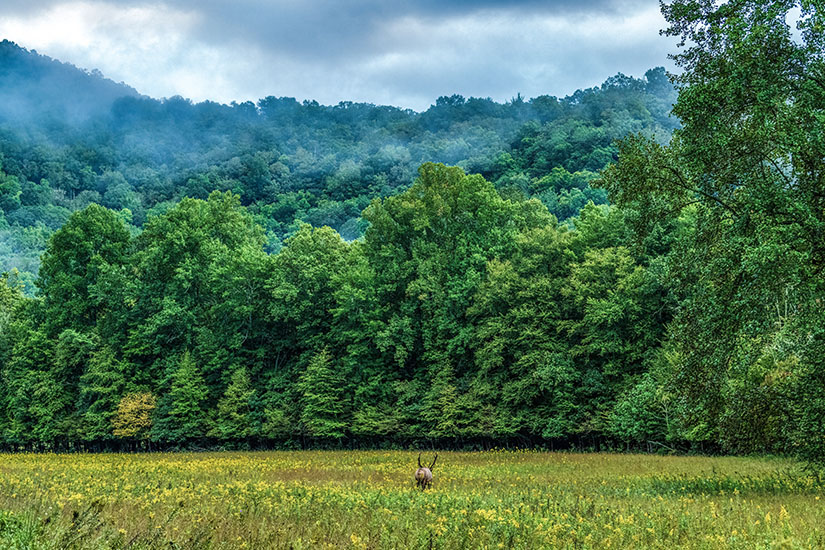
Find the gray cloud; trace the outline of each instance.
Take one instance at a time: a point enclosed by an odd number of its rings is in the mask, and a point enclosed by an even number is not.
[[[435,23],[446,18],[466,17],[482,13],[508,13],[527,19],[538,16],[566,17],[574,25],[577,19],[591,15],[632,13],[642,7],[657,4],[648,0],[455,0],[451,1],[421,0],[402,2],[388,2],[384,0],[315,0],[311,1],[283,0],[275,2],[264,0],[240,0],[233,2],[222,0],[166,0],[166,5],[202,15],[197,31],[200,38],[214,42],[220,40],[252,44],[269,49],[273,48],[300,58],[342,59],[351,56],[369,56],[384,47],[382,30],[390,23],[406,19],[424,20]],[[114,0],[121,5],[142,5],[134,0]]]
[[[666,52],[673,49],[657,33],[664,23],[653,0],[519,0],[507,2],[484,0],[389,2],[377,0],[282,0],[275,2],[260,0],[167,0],[151,3],[134,0],[5,0],[0,19],[0,33],[24,46],[88,68],[98,68],[116,80],[123,80],[149,95],[187,95],[196,99],[239,100],[286,95],[332,103],[347,99],[423,109],[439,95],[457,93],[505,100],[519,92],[528,97],[546,93],[561,95],[598,83],[618,71],[638,75],[651,66],[666,64]]]
[[[527,10],[537,12],[576,13],[611,13],[636,9],[641,6],[658,4],[649,0],[436,0],[414,0],[399,2],[380,0],[309,0],[305,1],[289,0],[166,0],[162,4],[214,13],[229,14],[231,19],[257,13],[274,13],[279,12],[313,14],[321,17],[338,16],[344,13],[360,18],[366,15],[372,17],[388,17],[425,14],[435,16],[473,13],[486,10]],[[3,0],[3,10],[5,14],[31,13],[41,11],[65,2],[65,0]],[[106,0],[107,4],[128,7],[157,4],[155,0]]]
[[[140,0],[102,0],[105,5],[127,8],[159,5],[196,14],[199,21],[193,32],[198,38],[208,42],[239,42],[288,53],[301,58],[325,57],[339,58],[354,55],[368,55],[381,47],[382,30],[387,23],[406,18],[422,19],[436,22],[444,18],[468,16],[482,12],[515,14],[525,18],[550,15],[568,17],[574,25],[574,19],[591,14],[618,14],[631,12],[652,4],[650,0],[456,0],[449,1],[425,0],[390,2],[383,0],[234,0],[163,0],[159,2]],[[3,13],[32,15],[61,4],[68,0],[4,0]]]

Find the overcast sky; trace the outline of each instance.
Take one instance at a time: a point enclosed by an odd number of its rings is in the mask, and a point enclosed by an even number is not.
[[[0,11],[0,36],[27,48],[87,69],[98,69],[113,80],[126,82],[142,93],[156,97],[179,95],[198,101],[209,99],[222,102],[254,100],[270,95],[312,99],[330,105],[346,99],[425,110],[438,96],[455,94],[506,100],[515,96],[566,95],[577,89],[596,85],[617,72],[639,77],[649,68],[661,65],[671,68],[665,55],[674,50],[674,41],[657,33],[664,25],[656,0],[419,0],[400,2],[378,0],[159,0],[151,2],[136,0],[70,1],[64,0],[2,0]]]

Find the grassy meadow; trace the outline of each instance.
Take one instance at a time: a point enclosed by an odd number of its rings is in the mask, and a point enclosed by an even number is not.
[[[0,548],[86,549],[107,548],[740,548],[825,548],[825,506],[822,483],[804,474],[794,462],[777,459],[725,458],[523,452],[439,453],[433,488],[425,493],[414,489],[413,475],[417,453],[397,451],[306,452],[239,452],[184,454],[136,454],[76,455],[32,454],[0,455]]]

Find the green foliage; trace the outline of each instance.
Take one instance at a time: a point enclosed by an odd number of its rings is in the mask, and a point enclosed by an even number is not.
[[[30,330],[25,333],[25,337],[15,342],[12,351],[12,356],[3,372],[4,384],[7,391],[6,409],[9,421],[5,438],[13,443],[26,443],[35,441],[52,444],[58,440],[69,435],[68,417],[69,395],[48,369],[53,360],[54,345],[42,331]]]
[[[689,228],[672,246],[663,265],[678,306],[664,348],[673,368],[659,383],[674,388],[680,436],[691,441],[716,443],[733,452],[795,451],[812,461],[822,462],[825,450],[812,427],[821,420],[820,375],[822,304],[823,231],[825,224],[821,162],[825,151],[818,106],[825,100],[822,11],[816,3],[807,1],[731,2],[720,4],[676,0],[662,7],[670,26],[666,33],[683,39],[686,48],[673,57],[684,70],[675,78],[680,95],[673,111],[683,123],[667,147],[637,135],[620,144],[620,161],[605,172],[604,182],[619,205],[637,210],[633,228],[642,239],[679,215]],[[789,25],[797,9],[796,33]]]
[[[620,439],[629,442],[633,442],[638,444],[653,441],[661,444],[660,439],[670,440],[675,434],[673,423],[675,419],[675,407],[673,403],[673,397],[655,377],[652,373],[644,373],[639,381],[617,400],[610,419],[610,432]]]
[[[83,330],[94,327],[102,313],[102,297],[97,287],[101,274],[110,269],[116,269],[124,263],[131,237],[121,218],[114,212],[103,207],[92,204],[85,209],[74,213],[62,227],[51,236],[46,252],[43,256],[38,282],[44,301],[50,332],[57,333],[63,328],[77,328]]]
[[[555,329],[565,316],[562,288],[575,258],[570,248],[571,235],[552,224],[545,227],[528,229],[514,238],[515,251],[507,261],[491,260],[487,265],[487,278],[480,287],[470,311],[475,329],[475,360],[478,368],[472,379],[473,390],[491,414],[485,414],[485,432],[500,437],[509,437],[525,432],[551,437],[561,437],[570,433],[574,424],[572,414],[576,406],[572,394],[579,377],[566,351],[567,345]]]
[[[30,313],[9,318],[14,345],[7,348],[3,380],[9,391],[3,406],[9,421],[3,440],[23,444],[80,440],[103,442],[149,434],[155,442],[178,445],[197,444],[209,437],[235,443],[255,438],[429,438],[446,441],[468,438],[565,438],[584,433],[607,433],[606,415],[624,387],[643,369],[664,319],[661,291],[644,266],[622,244],[629,233],[623,217],[607,207],[587,206],[571,227],[561,227],[539,200],[508,199],[480,175],[467,175],[459,168],[425,163],[409,191],[374,202],[363,212],[369,226],[363,240],[347,244],[333,228],[302,225],[275,255],[265,253],[263,233],[235,195],[213,192],[207,200],[189,199],[150,219],[140,236],[124,239],[122,253],[92,276],[86,295],[94,316],[64,316],[60,326],[49,313],[58,306],[52,298],[26,301],[7,286],[4,301],[28,306]],[[51,241],[48,268],[51,282],[63,280],[62,270],[75,269],[71,254],[88,249],[82,242],[67,242],[61,229]],[[113,212],[92,207],[72,217],[71,229],[92,218],[112,221],[100,226],[106,234],[120,223]],[[144,421],[135,397],[149,392],[159,397],[150,426]],[[57,392],[43,411],[21,390],[34,383],[42,394]],[[57,282],[42,287],[51,293]]]
[[[117,360],[111,350],[107,348],[103,348],[91,357],[80,379],[78,403],[78,411],[81,416],[80,438],[91,441],[105,441],[111,437],[111,423],[117,407],[126,386],[123,364]]]
[[[675,92],[659,67],[638,80],[617,74],[599,87],[579,91],[565,98],[545,96],[502,103],[483,98],[443,97],[425,112],[346,101],[333,106],[273,97],[238,104],[194,103],[179,97],[157,100],[137,95],[136,90],[25,50],[6,40],[0,46],[4,69],[0,82],[6,100],[0,107],[0,152],[4,172],[0,172],[0,272],[16,267],[34,277],[46,241],[31,238],[31,230],[45,233],[45,240],[73,213],[94,203],[119,212],[136,229],[186,197],[205,200],[213,191],[236,193],[267,233],[269,251],[274,251],[304,223],[332,227],[348,241],[362,237],[366,225],[360,214],[372,199],[396,194],[408,188],[419,166],[426,162],[444,162],[484,176],[502,189],[506,187],[529,194],[536,192],[532,183],[561,168],[570,174],[551,189],[542,189],[542,199],[559,218],[571,217],[589,200],[604,204],[605,193],[588,185],[592,174],[614,159],[612,141],[634,130],[666,138],[677,123],[668,116]]]
[[[9,338],[10,329],[18,314],[18,309],[24,300],[20,285],[14,283],[14,279],[7,272],[0,275],[0,367],[8,360],[8,354],[13,343]]]
[[[273,259],[267,285],[269,291],[268,302],[270,306],[269,314],[278,327],[284,349],[299,355],[322,344],[324,336],[330,332],[332,317],[328,314],[335,306],[335,277],[344,269],[349,247],[335,231],[328,227],[314,228],[308,225],[303,225],[294,235],[285,241],[284,248]]]
[[[2,164],[0,164],[0,210],[4,212],[11,212],[17,209],[21,206],[21,202],[20,198],[22,190],[18,180],[15,176],[11,176],[7,175],[2,172]]]
[[[332,107],[273,98],[231,107],[127,98],[111,108],[124,126],[112,130],[117,147],[90,130],[89,147],[58,153],[48,148],[28,153],[13,148],[14,137],[0,136],[5,172],[0,175],[0,257],[18,258],[46,246],[37,282],[40,298],[23,298],[30,280],[16,271],[0,284],[0,433],[4,444],[52,447],[121,436],[178,445],[290,438],[460,442],[479,438],[526,441],[617,441],[660,448],[712,447],[734,452],[794,452],[814,463],[825,462],[823,438],[825,209],[821,105],[825,104],[823,16],[817,4],[806,0],[719,2],[678,0],[663,5],[669,35],[683,38],[675,111],[683,126],[666,116],[674,93],[662,69],[649,71],[643,80],[617,75],[602,86],[562,99],[545,97],[499,105],[487,100],[442,97],[424,114],[350,103]],[[128,143],[136,127],[156,137],[142,149]],[[795,34],[786,22],[795,7],[801,13]]]
[[[162,216],[153,217],[137,239],[136,250],[130,260],[134,275],[133,283],[124,283],[127,291],[124,297],[132,323],[123,350],[127,358],[141,367],[137,383],[148,383],[165,373],[167,359],[194,347],[212,389],[224,381],[221,368],[241,353],[243,341],[227,334],[227,329],[243,330],[249,326],[250,307],[260,292],[260,285],[227,286],[232,277],[259,274],[262,267],[260,252],[263,245],[263,233],[247,212],[241,208],[238,197],[227,193],[213,192],[208,200],[186,199]],[[234,267],[233,276],[226,272],[226,267]],[[230,309],[226,304],[240,306]],[[216,400],[220,396],[211,393]]]
[[[151,428],[152,439],[177,443],[184,443],[204,437],[208,429],[208,419],[205,407],[208,390],[202,375],[189,351],[185,351],[180,357],[177,367],[170,374],[166,392],[161,396],[156,415],[156,419]]]
[[[347,409],[343,391],[344,376],[334,363],[329,351],[326,348],[314,355],[297,381],[296,388],[299,393],[301,411],[300,419],[304,433],[313,437],[328,438],[343,438],[346,434],[347,419],[346,417]]]
[[[254,420],[252,406],[255,390],[252,386],[246,369],[242,367],[233,373],[228,387],[217,405],[217,416],[214,427],[210,431],[210,435],[221,439],[238,441],[246,439],[254,435]]]

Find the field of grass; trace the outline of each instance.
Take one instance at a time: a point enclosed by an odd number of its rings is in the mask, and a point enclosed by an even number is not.
[[[251,453],[59,455],[43,454],[0,455],[0,549],[181,548],[597,548],[825,548],[825,504],[823,483],[805,475],[793,462],[775,459],[725,458],[523,452],[439,453],[432,490],[416,491],[412,480],[417,454],[412,452],[255,452]]]

